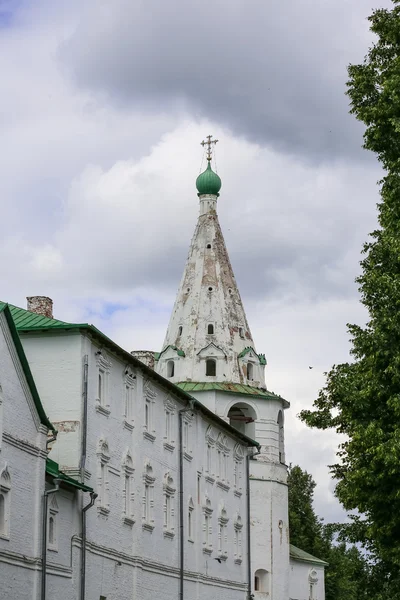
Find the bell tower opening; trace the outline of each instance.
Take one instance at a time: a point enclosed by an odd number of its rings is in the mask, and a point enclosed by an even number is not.
[[[255,440],[255,424],[257,417],[255,410],[250,406],[245,403],[241,402],[233,405],[228,412],[229,424],[242,433]]]

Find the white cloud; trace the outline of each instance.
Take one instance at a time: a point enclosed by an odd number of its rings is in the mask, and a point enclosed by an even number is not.
[[[200,167],[200,140],[211,131],[220,141],[217,147],[218,167],[223,183],[219,205],[220,218],[258,351],[267,353],[269,387],[288,399],[293,405],[287,416],[288,459],[308,469],[318,481],[317,502],[320,515],[339,515],[326,465],[333,461],[337,438],[331,433],[309,431],[295,418],[300,409],[309,406],[323,383],[323,372],[349,356],[345,323],[364,319],[353,280],[357,272],[361,243],[375,226],[378,168],[371,161],[364,164],[322,161],[317,168],[300,155],[282,154],[267,145],[252,144],[220,124],[180,110],[170,114],[163,108],[138,107],[129,110],[109,105],[104,98],[74,88],[65,76],[58,58],[59,45],[76,25],[83,4],[72,4],[73,12],[63,14],[43,1],[23,13],[19,21],[0,36],[0,63],[4,92],[0,98],[0,120],[4,158],[0,165],[0,253],[1,299],[23,306],[27,295],[44,294],[55,300],[55,316],[63,320],[92,322],[126,349],[160,349],[197,216],[198,204],[194,183]]]

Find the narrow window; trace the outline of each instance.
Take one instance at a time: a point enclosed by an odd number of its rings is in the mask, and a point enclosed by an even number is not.
[[[0,533],[6,533],[6,503],[5,496],[2,492],[0,495]]]
[[[150,488],[149,484],[146,483],[144,487],[144,492],[143,513],[143,518],[144,522],[148,523],[150,519]]]
[[[208,324],[207,330],[207,334],[212,335],[210,334],[214,334],[214,325],[212,324]]]
[[[199,473],[197,476],[197,503],[200,504],[201,485],[201,476]]]
[[[253,380],[253,364],[249,363],[247,365],[247,379],[249,380]]]
[[[167,364],[167,376],[170,378],[174,376],[174,361],[170,360]]]
[[[239,335],[242,339],[244,336],[244,332],[242,327],[239,327]]]
[[[212,359],[207,359],[206,362],[206,376],[216,376],[216,360]]]
[[[187,421],[183,421],[183,444],[184,450],[187,454],[189,451],[189,424]]]
[[[147,398],[145,404],[145,429],[146,431],[150,431],[150,402]]]
[[[98,399],[100,403],[101,405],[103,401],[103,371],[99,371],[98,378]]]
[[[259,591],[260,589],[260,584],[259,577],[257,576],[255,576],[254,581],[254,587],[255,591]]]
[[[208,443],[207,448],[207,471],[209,475],[211,475],[212,463],[212,449],[210,445]]]
[[[178,336],[181,336],[182,335],[183,327],[181,326],[179,326],[178,331]]]
[[[55,539],[55,535],[54,528],[55,527],[54,518],[52,515],[49,519],[49,544],[54,544]]]
[[[193,538],[193,510],[190,506],[188,512],[188,537],[191,541]]]

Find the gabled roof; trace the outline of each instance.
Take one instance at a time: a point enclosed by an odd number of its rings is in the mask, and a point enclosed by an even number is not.
[[[59,465],[54,461],[48,458],[46,460],[46,474],[61,480],[61,482],[68,486],[76,488],[86,492],[93,492],[93,488],[86,485],[77,481],[66,474],[59,470]]]
[[[89,334],[101,344],[109,348],[115,353],[131,364],[141,369],[147,376],[160,384],[161,386],[170,391],[184,401],[187,405],[192,404],[193,407],[201,411],[208,419],[218,422],[219,426],[230,432],[231,434],[245,442],[248,446],[259,447],[258,443],[240,432],[217,416],[200,402],[185,391],[160,375],[131,354],[119,346],[94,326],[86,323],[80,324],[74,324],[47,318],[42,316],[40,322],[36,322],[33,317],[37,315],[26,310],[8,304],[10,311],[10,320],[12,314],[16,319],[16,327],[19,332],[26,333],[38,331],[55,334],[62,331],[75,331]],[[22,350],[22,345],[18,337],[17,331],[15,333]],[[24,355],[26,363],[29,368],[25,355]],[[52,430],[54,428],[49,421]],[[4,304],[0,302],[0,306]]]
[[[217,345],[213,342],[210,342],[210,343],[201,349],[199,350],[201,351],[197,352],[197,355],[205,354],[212,348],[213,348],[225,356],[226,356],[226,354],[222,348]]]
[[[329,565],[329,563],[315,557],[291,544],[290,545],[290,558],[294,560],[313,564],[318,565],[323,567]]]
[[[267,364],[266,361],[265,354],[257,354],[253,347],[249,346],[250,347],[247,347],[238,354],[238,358],[242,358],[243,357],[247,354],[251,352],[253,352],[259,359],[259,361],[261,365],[265,365]]]
[[[155,360],[159,360],[159,359],[162,355],[164,353],[170,348],[177,352],[178,356],[185,357],[185,352],[174,345],[168,345],[159,353],[155,353]]]
[[[282,402],[284,407],[287,408],[291,405],[288,402],[272,392],[263,389],[241,384],[226,382],[180,382],[175,385],[188,392],[195,392],[212,390],[216,390],[232,394],[241,395],[247,395],[255,398],[259,398],[267,400],[278,400]]]
[[[14,345],[24,373],[30,391],[38,414],[41,422],[44,425],[50,430],[55,431],[55,428],[48,418],[45,412],[38,393],[28,362],[13,319],[11,308],[14,308],[5,303],[0,302],[0,313],[3,313],[6,319]]]

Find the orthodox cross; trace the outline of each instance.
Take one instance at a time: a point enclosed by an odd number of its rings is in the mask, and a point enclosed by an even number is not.
[[[206,149],[207,154],[206,157],[208,161],[211,161],[212,157],[212,146],[216,144],[219,140],[212,140],[211,137],[213,136],[209,135],[205,137],[207,141],[203,140],[200,144],[204,147],[207,146],[207,151]]]

